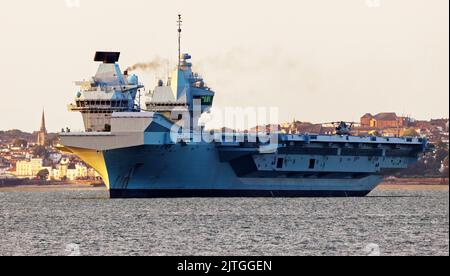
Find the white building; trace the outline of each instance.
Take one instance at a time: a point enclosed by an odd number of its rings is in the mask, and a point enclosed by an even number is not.
[[[74,165],[69,165],[68,160],[63,159],[61,163],[54,168],[50,170],[49,179],[58,180],[62,180],[64,179],[72,181],[89,178],[95,178],[99,176],[93,169],[86,167],[83,163],[78,163]]]
[[[54,164],[56,164],[60,162],[62,158],[62,154],[58,152],[52,152],[54,153],[50,153],[48,159]]]
[[[67,170],[67,176],[66,174],[67,179],[71,180],[72,181],[79,179],[86,178],[88,177],[88,169],[85,165],[81,164],[76,164],[75,167],[69,167]]]
[[[81,179],[87,179],[100,178],[99,174],[92,169],[81,163],[74,164],[70,164],[70,160],[67,158],[62,158],[60,163],[55,167],[43,167],[43,159],[39,158],[34,158],[27,161],[18,161],[16,165],[16,176],[23,178],[35,178],[41,170],[47,169],[49,173],[48,180],[60,180],[67,179],[65,180],[75,181]]]
[[[43,164],[43,159],[39,158],[33,158],[28,161],[18,161],[16,164],[16,175],[19,177],[27,177],[32,178],[36,177],[39,172],[42,168]]]

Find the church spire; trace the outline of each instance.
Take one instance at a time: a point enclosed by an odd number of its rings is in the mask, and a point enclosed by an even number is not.
[[[46,132],[45,117],[45,111],[43,108],[41,122],[40,132]]]
[[[41,126],[38,135],[37,144],[41,146],[45,146],[46,144],[47,132],[45,122],[45,111],[43,108],[41,120]]]

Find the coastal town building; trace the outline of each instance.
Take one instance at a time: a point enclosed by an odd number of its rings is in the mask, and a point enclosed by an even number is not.
[[[361,127],[366,128],[375,128],[379,129],[390,128],[399,128],[408,127],[409,122],[409,118],[397,116],[397,114],[393,112],[385,112],[374,115],[367,113],[361,117],[360,121]]]
[[[40,129],[33,133],[26,133],[19,130],[0,131],[0,176],[7,175],[9,180],[12,177],[24,180],[41,178],[46,175],[45,170],[48,172],[47,176],[47,180],[56,181],[100,180],[99,174],[93,169],[74,156],[61,153],[57,148],[53,146],[51,141],[55,135],[47,132],[46,126],[45,111],[42,111]],[[37,175],[41,172],[40,176]]]
[[[83,164],[82,163],[72,164],[74,163],[69,163],[63,160],[63,162],[54,167],[50,170],[48,171],[50,172],[48,178],[50,180],[68,180],[73,181],[81,179],[86,179],[90,178],[89,172],[89,168]]]
[[[60,163],[56,165],[44,166],[44,160],[40,158],[33,158],[29,160],[19,161],[16,164],[16,168],[15,175],[20,178],[28,178],[32,179],[37,177],[38,173],[43,170],[48,170],[48,180],[68,180],[73,181],[83,179],[97,179],[99,176],[93,169],[89,168],[84,164],[80,162],[74,163],[68,158],[62,158]]]
[[[36,176],[42,168],[43,166],[43,159],[39,158],[33,158],[27,161],[18,161],[16,164],[16,175],[21,178],[32,178],[36,177]]]

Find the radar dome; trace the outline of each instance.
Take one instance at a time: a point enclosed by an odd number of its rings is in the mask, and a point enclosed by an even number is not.
[[[186,53],[182,54],[181,55],[181,59],[186,60],[188,60],[192,58],[190,54]]]
[[[129,76],[127,80],[129,85],[138,85],[138,77],[136,75],[132,75],[130,76]]]

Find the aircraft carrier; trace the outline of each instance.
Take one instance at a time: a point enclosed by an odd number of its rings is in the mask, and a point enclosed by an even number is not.
[[[205,197],[355,197],[366,196],[381,182],[383,171],[403,169],[415,162],[428,145],[426,139],[411,137],[359,137],[351,135],[347,125],[343,123],[336,129],[336,135],[263,133],[211,133],[211,140],[198,139],[199,133],[205,133],[204,128],[197,125],[195,113],[202,114],[209,111],[213,104],[215,93],[200,76],[192,71],[191,55],[181,54],[180,45],[178,65],[166,81],[160,80],[149,94],[143,111],[138,101],[142,87],[137,76],[121,71],[117,63],[121,54],[117,52],[97,52],[93,60],[100,63],[98,71],[91,80],[76,83],[80,86],[73,104],[69,105],[70,111],[81,112],[85,126],[85,132],[78,133],[66,132],[60,134],[61,148],[78,156],[97,171],[102,177],[112,198]],[[180,37],[181,26],[177,29]]]

